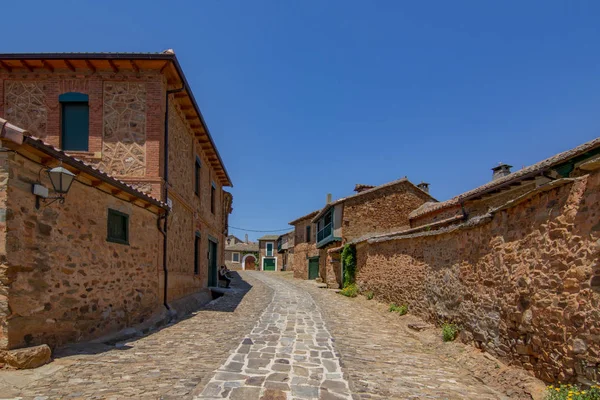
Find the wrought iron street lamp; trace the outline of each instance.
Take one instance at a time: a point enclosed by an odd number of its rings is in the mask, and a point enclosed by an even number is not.
[[[69,190],[74,180],[75,176],[73,173],[59,165],[60,166],[47,170],[49,178],[54,190],[59,195],[55,197],[48,197],[48,189],[40,184],[33,184],[33,192],[36,196],[36,209],[40,209],[40,198],[45,202],[49,200],[59,201],[59,203],[63,204],[65,200],[64,196]]]

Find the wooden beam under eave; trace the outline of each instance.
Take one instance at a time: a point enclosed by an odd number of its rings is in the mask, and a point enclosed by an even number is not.
[[[85,62],[87,66],[92,72],[92,73],[96,73],[96,68],[94,64],[89,60],[85,60]]]
[[[20,64],[26,68],[29,72],[33,72],[33,68],[24,60],[19,60]]]
[[[193,116],[186,116],[186,120],[190,121],[191,120],[196,120],[200,118],[196,115],[191,115]]]
[[[180,106],[180,110],[182,111],[186,111],[194,109],[193,108],[193,106],[187,105],[185,106]]]
[[[91,183],[91,184],[93,187],[97,187],[101,185],[104,182],[100,180],[93,180]]]
[[[150,208],[152,205],[151,203],[146,202],[143,207],[146,209]]]
[[[174,96],[176,98],[183,98],[188,97],[187,93],[183,92],[177,92],[179,93],[175,93]]]
[[[108,62],[112,69],[114,73],[118,73],[119,71],[118,67],[116,65],[113,61],[114,60],[108,60]]]
[[[131,60],[129,61],[132,67],[136,72],[137,73],[141,72],[139,67],[134,60]]]
[[[171,61],[166,61],[164,65],[161,68],[159,72],[162,74],[167,67],[169,66],[170,62]]]
[[[67,68],[73,72],[76,72],[76,70],[72,63],[65,59],[64,61],[63,59],[63,61],[67,67]]]
[[[52,163],[53,159],[54,158],[48,157],[41,157],[40,162],[43,166],[47,166]]]
[[[53,73],[54,71],[54,67],[51,65],[45,60],[41,60],[44,67],[44,68]]]
[[[123,190],[117,189],[113,189],[112,188],[111,193],[116,196],[117,195],[123,192],[121,191]]]
[[[0,59],[0,66],[4,69],[8,71],[9,73],[12,72],[12,67],[11,67],[2,61]]]

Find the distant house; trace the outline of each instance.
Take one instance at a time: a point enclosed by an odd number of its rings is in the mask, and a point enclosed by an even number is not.
[[[291,222],[295,227],[295,233],[297,241],[299,235],[305,237],[304,241],[296,242],[295,254],[298,254],[295,270],[300,271],[294,275],[304,279],[314,278],[317,264],[319,277],[332,288],[341,286],[343,273],[340,261],[340,252],[344,244],[364,236],[393,231],[410,226],[409,214],[426,202],[436,201],[428,192],[428,184],[424,183],[415,186],[406,177],[398,180],[378,186],[357,184],[354,190],[356,194],[331,202],[331,196],[327,195],[327,203],[323,209]],[[313,243],[312,234],[316,235]],[[304,254],[304,261],[300,255]]]
[[[230,244],[225,246],[225,264],[228,269],[233,270],[252,270],[259,269],[260,265],[257,261],[258,259],[258,243],[237,241],[232,239]]]
[[[277,252],[276,246],[279,235],[266,235],[258,239],[259,245],[260,270],[267,271],[282,271],[283,261],[282,255]]]
[[[277,242],[277,249],[278,253],[282,255],[282,270],[286,271],[293,270],[294,254],[294,230],[278,237]]]
[[[244,243],[244,241],[243,241],[235,236],[236,235],[231,235],[227,236],[225,245],[227,246],[239,243]],[[246,242],[248,242],[248,238],[246,234]]]
[[[288,223],[294,227],[294,261],[293,265],[294,277],[300,279],[315,279],[319,277],[319,252],[316,246],[316,233],[315,225],[312,221],[312,218],[317,215],[319,211],[317,210]]]

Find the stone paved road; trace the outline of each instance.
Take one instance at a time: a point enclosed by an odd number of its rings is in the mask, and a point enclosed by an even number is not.
[[[269,274],[256,275],[276,292],[271,302],[250,334],[242,340],[237,349],[219,369],[197,399],[332,399],[351,399],[347,381],[343,378],[338,356],[333,349],[333,339],[325,326],[319,309],[309,293],[289,283],[276,278]]]
[[[294,280],[284,273],[242,272],[245,281],[235,281],[235,294],[222,298],[186,319],[145,337],[113,347],[86,348],[86,353],[57,358],[53,363],[33,371],[0,371],[0,398],[47,399],[113,399],[128,398],[151,399],[213,399],[226,397],[233,400],[274,399],[370,399],[483,399],[526,398],[519,386],[528,380],[520,370],[508,369],[458,343],[443,344],[437,334],[423,332],[416,334],[405,327],[410,318],[386,313],[385,306],[363,298],[349,299],[317,287],[311,282]]]

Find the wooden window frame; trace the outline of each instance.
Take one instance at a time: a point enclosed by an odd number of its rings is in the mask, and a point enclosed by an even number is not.
[[[215,214],[215,209],[216,209],[215,205],[216,199],[216,186],[214,182],[212,182],[211,187],[211,213],[214,214]]]
[[[240,252],[232,252],[232,262],[234,263],[238,263],[242,262],[240,260],[240,256],[241,256]],[[235,259],[235,255],[239,256],[238,257],[237,262]]]
[[[199,197],[200,197],[201,187],[201,161],[200,159],[197,155],[195,161],[195,165],[194,178],[195,176],[194,188],[195,194]]]
[[[75,152],[89,152],[90,119],[90,114],[89,95],[77,92],[67,92],[59,95],[60,111],[60,146],[61,150]],[[65,148],[65,108],[75,104],[80,105],[85,104],[87,107],[87,114],[86,145],[86,149],[73,149]]]
[[[130,217],[128,214],[109,208],[107,216],[107,241],[109,242],[121,244],[125,245],[129,245],[129,223]],[[125,239],[117,237],[112,237],[110,234],[111,231],[110,226],[111,215],[113,215],[125,218],[125,223],[124,227],[125,231]]]
[[[266,257],[274,257],[274,243],[272,242],[266,242],[265,245],[265,251]],[[268,253],[268,247],[269,243],[271,246],[271,254]]]
[[[195,234],[194,241],[194,275],[199,275],[200,271],[200,260],[201,258],[199,252],[200,252],[201,240],[201,236],[200,232],[197,231]]]

